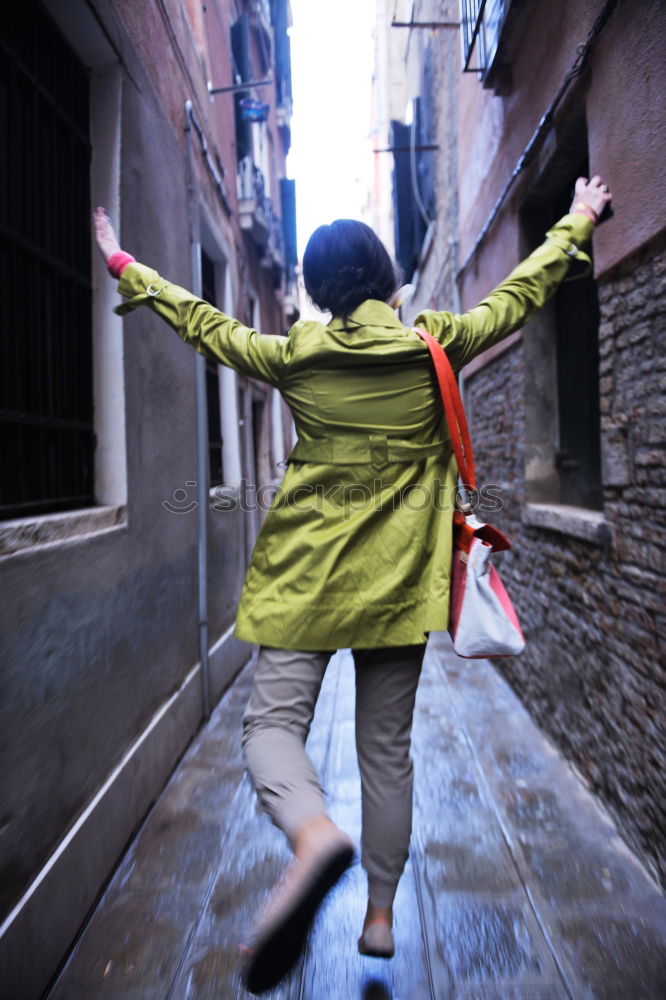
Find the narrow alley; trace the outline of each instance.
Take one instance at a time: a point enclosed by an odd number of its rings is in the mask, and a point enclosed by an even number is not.
[[[360,956],[355,949],[365,905],[363,870],[356,864],[319,912],[302,961],[272,997],[276,1000],[551,1000],[660,1000],[666,989],[666,902],[654,882],[564,760],[538,730],[512,691],[487,661],[465,661],[455,657],[444,634],[431,638],[418,694],[414,729],[415,811],[411,856],[398,892],[395,909],[396,957],[390,962]],[[284,838],[259,811],[240,756],[240,722],[253,671],[250,663],[220,701],[209,724],[201,730],[130,846],[48,995],[48,1000],[222,1000],[248,996],[240,984],[238,948],[258,906],[289,857]],[[332,816],[359,842],[360,790],[354,747],[354,691],[352,657],[344,650],[330,661],[308,746],[328,792]]]
[[[368,918],[385,918],[407,842],[407,725],[423,644],[430,635],[413,727],[414,819],[409,858],[394,906],[395,956],[389,961],[358,954],[368,893],[358,857],[316,913],[302,956],[267,1000],[666,1000],[666,213],[664,209],[666,4],[659,0],[65,0],[7,3],[0,28],[2,328],[0,335],[0,1000],[245,1000],[242,947],[290,856],[287,840],[260,809],[241,748],[242,719],[258,659],[264,664],[291,727],[303,702],[275,663],[296,651],[309,688],[320,650],[339,650],[329,664],[308,744],[336,821],[360,846],[361,792],[355,741],[353,646],[401,673],[365,676],[366,838],[376,859]],[[491,660],[461,660],[451,647],[472,531],[494,538],[499,570],[526,642],[522,653]],[[264,783],[304,856],[321,862],[321,817],[301,825],[283,790],[303,794],[275,733],[269,697],[256,713],[257,759],[276,775]],[[292,956],[279,929],[256,948],[256,963],[274,984]],[[462,616],[498,656],[485,601]],[[506,598],[489,575],[481,581],[515,640],[520,638]],[[447,412],[432,363],[437,358],[461,393]]]

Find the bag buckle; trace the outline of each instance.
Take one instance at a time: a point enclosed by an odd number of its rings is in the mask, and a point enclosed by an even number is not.
[[[470,493],[464,484],[460,483],[459,484],[456,490],[456,495],[454,505],[455,509],[461,512],[466,517],[473,513],[474,508],[470,499]]]

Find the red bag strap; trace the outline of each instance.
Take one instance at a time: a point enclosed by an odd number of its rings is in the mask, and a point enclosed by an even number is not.
[[[464,486],[476,489],[474,460],[471,439],[463,405],[454,373],[445,351],[434,337],[422,328],[415,327],[414,331],[423,339],[430,352],[439,386],[454,453],[460,477]]]

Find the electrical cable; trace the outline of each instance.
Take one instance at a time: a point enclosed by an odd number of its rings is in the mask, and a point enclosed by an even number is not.
[[[415,200],[421,216],[427,228],[431,225],[432,221],[429,216],[426,208],[421,198],[418,183],[418,179],[416,163],[416,131],[417,117],[414,113],[410,131],[410,169],[412,188]]]

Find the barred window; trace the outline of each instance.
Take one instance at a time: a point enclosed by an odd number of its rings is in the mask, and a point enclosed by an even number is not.
[[[487,86],[489,74],[497,57],[501,39],[506,26],[509,10],[512,6],[511,0],[461,0],[461,35],[463,72],[478,72]]]
[[[477,49],[477,66],[472,69],[482,69],[484,65],[484,55],[485,35],[483,17],[486,4],[486,0],[461,0],[461,38],[463,57],[463,68],[465,72],[470,71],[470,64],[475,45]]]
[[[210,485],[215,486],[223,483],[223,441],[221,421],[219,365],[215,361],[206,360],[206,380],[208,423],[209,469],[210,479]],[[212,305],[216,307],[215,263],[203,249],[201,255],[202,287],[202,297]]]
[[[0,340],[0,444],[3,474],[0,480],[0,516],[7,518],[81,507],[94,503],[94,451],[92,373],[90,201],[89,75],[41,6],[33,0],[25,0],[4,9],[0,41],[0,112],[5,140],[0,146],[0,276],[4,323]]]

